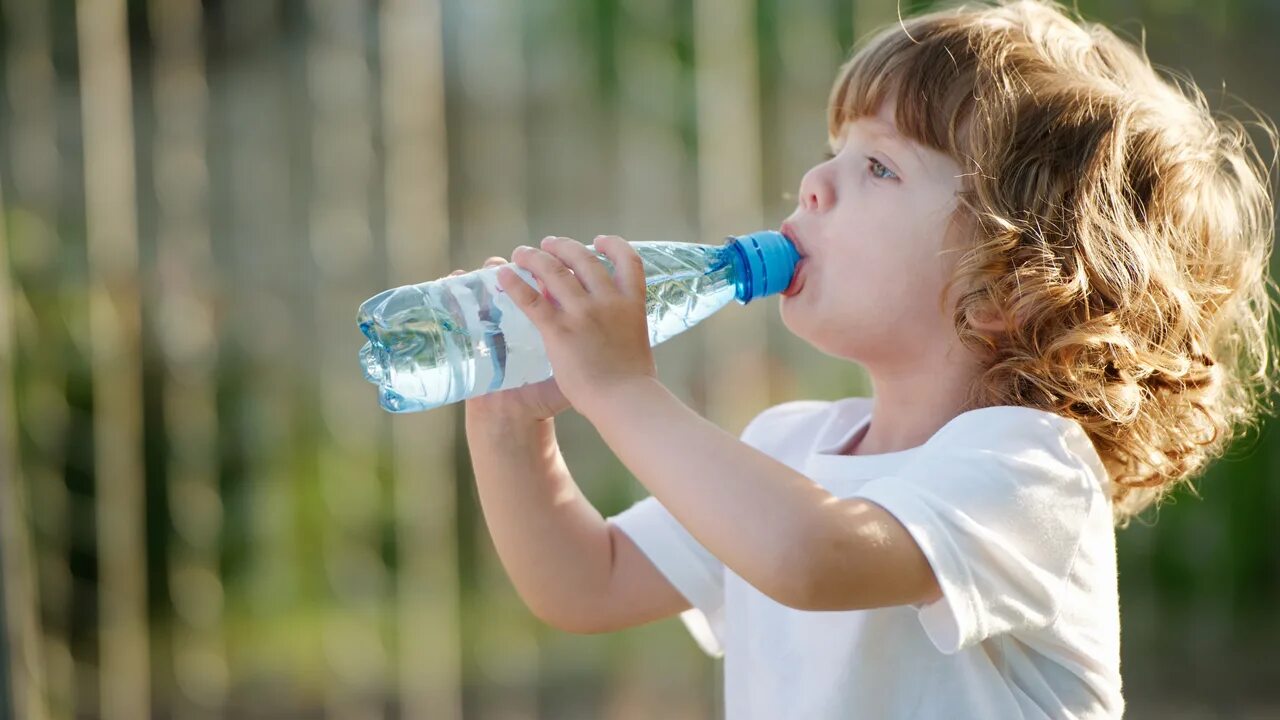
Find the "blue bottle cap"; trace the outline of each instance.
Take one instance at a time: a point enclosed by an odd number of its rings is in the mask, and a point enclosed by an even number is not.
[[[744,304],[754,299],[780,293],[790,285],[800,255],[791,241],[778,231],[766,230],[732,238],[732,242],[738,250],[748,270],[745,282],[740,286],[738,299]]]

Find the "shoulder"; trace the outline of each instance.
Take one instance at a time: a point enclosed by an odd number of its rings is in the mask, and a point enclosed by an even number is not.
[[[1033,432],[1056,434],[1063,434],[1079,428],[1079,424],[1075,421],[1057,414],[1035,408],[1017,406],[999,405],[979,408],[960,413],[936,433],[934,437],[940,437],[946,434],[981,432],[982,428],[998,428],[1004,430],[1016,428],[1025,428]]]
[[[991,406],[961,413],[946,424],[928,442],[932,455],[942,457],[964,456],[973,459],[984,459],[995,465],[1027,471],[1069,471],[1088,480],[1090,485],[1103,486],[1107,480],[1106,470],[1092,442],[1080,424],[1074,420],[1040,409],[1016,406]]]

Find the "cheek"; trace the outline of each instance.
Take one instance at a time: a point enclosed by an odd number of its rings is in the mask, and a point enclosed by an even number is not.
[[[915,262],[903,253],[904,249],[898,239],[887,235],[881,235],[876,243],[862,243],[853,247],[843,256],[823,269],[821,284],[824,293],[843,298],[852,307],[872,309],[880,306],[901,304],[903,297],[909,294],[917,279]]]
[[[939,314],[938,297],[947,276],[942,257],[910,238],[885,234],[880,245],[851,245],[839,258],[826,258],[822,266],[807,267],[805,290],[796,299],[809,318],[805,321],[847,331],[855,328],[861,332],[887,333],[908,332],[914,327],[933,326]]]
[[[846,229],[831,238],[820,262],[806,264],[804,290],[796,296],[782,299],[782,320],[805,336],[854,332],[877,335],[910,332],[910,327],[932,326],[938,314],[938,295],[947,277],[946,257],[939,254],[943,228],[889,202],[878,204],[868,202],[857,208],[845,206],[841,215],[833,220],[834,226]]]

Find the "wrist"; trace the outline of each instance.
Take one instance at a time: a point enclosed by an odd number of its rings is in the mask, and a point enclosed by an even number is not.
[[[589,405],[575,404],[576,409],[595,426],[621,411],[625,415],[643,399],[649,399],[668,390],[657,377],[646,375],[636,375],[619,380],[593,394]]]
[[[532,418],[525,415],[513,414],[505,414],[500,412],[490,413],[468,409],[465,416],[465,426],[469,436],[514,440],[525,438],[535,439],[549,437],[554,438],[555,418]]]

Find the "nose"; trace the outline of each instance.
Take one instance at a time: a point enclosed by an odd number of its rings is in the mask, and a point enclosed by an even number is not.
[[[823,164],[811,168],[802,178],[800,186],[799,201],[802,209],[811,212],[819,212],[827,210],[831,205],[834,199],[834,192]]]

